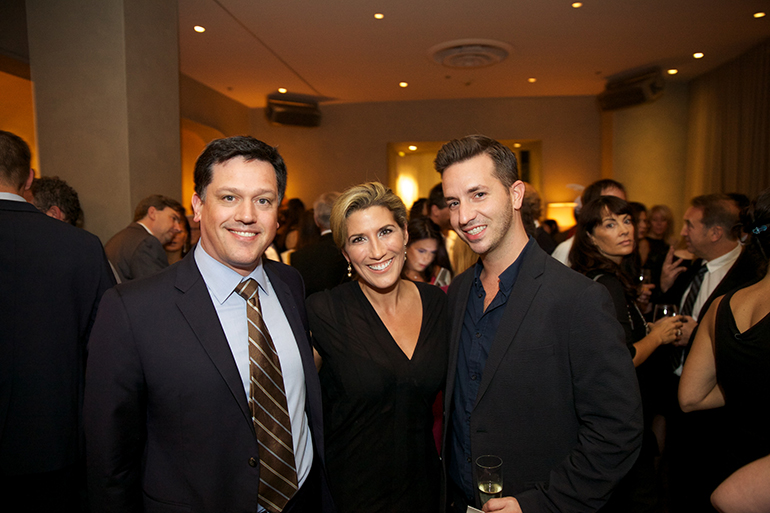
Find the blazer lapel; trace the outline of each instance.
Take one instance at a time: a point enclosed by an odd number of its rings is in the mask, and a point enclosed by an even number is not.
[[[481,382],[474,407],[478,404],[486,391],[504,355],[513,344],[517,334],[541,286],[540,278],[544,271],[547,256],[537,245],[533,245],[528,250],[505,307],[505,312],[501,320],[496,333],[485,365]]]
[[[177,274],[176,287],[183,293],[177,301],[178,307],[211,360],[222,376],[244,416],[253,430],[253,423],[242,381],[225,335],[205,283],[195,263],[192,251],[187,256],[179,265],[179,270]]]
[[[457,285],[453,285],[451,292],[451,296],[453,303],[449,306],[451,307],[452,323],[450,328],[449,351],[448,366],[444,398],[444,409],[445,413],[451,412],[451,404],[459,350],[461,333],[471,287],[473,283],[474,273],[473,266],[456,278]]]

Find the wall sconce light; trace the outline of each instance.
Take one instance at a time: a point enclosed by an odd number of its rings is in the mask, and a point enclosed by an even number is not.
[[[562,232],[570,228],[576,224],[574,216],[574,209],[578,204],[574,202],[558,202],[554,203],[548,203],[546,211],[546,219],[553,219],[558,223],[560,232]]]

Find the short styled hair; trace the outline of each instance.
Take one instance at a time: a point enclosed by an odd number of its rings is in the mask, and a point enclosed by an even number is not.
[[[213,140],[206,147],[196,161],[194,176],[195,192],[201,199],[205,200],[206,187],[213,181],[213,166],[240,157],[247,161],[259,160],[271,164],[275,171],[278,190],[278,204],[282,201],[286,190],[287,174],[285,163],[277,149],[251,136],[236,136]]]
[[[29,176],[31,165],[31,153],[29,147],[25,141],[15,134],[6,131],[0,130],[0,181],[19,190],[23,188]]]
[[[486,154],[492,159],[495,169],[495,175],[506,188],[510,188],[519,178],[518,173],[518,166],[516,157],[512,150],[499,142],[486,136],[477,134],[453,140],[443,145],[434,161],[435,169],[443,176],[443,172],[449,167],[454,164],[468,160],[479,155]]]
[[[313,204],[314,218],[315,222],[321,230],[328,230],[330,227],[330,221],[332,206],[340,194],[337,192],[326,192],[318,197]]]
[[[721,227],[729,240],[737,240],[737,236],[735,228],[739,221],[740,212],[736,203],[729,195],[719,193],[697,196],[691,200],[692,207],[700,209],[702,213],[701,223],[707,228],[717,226]]]
[[[391,212],[395,221],[402,229],[406,230],[407,224],[407,218],[406,207],[400,198],[382,184],[378,182],[370,182],[350,187],[338,197],[332,208],[330,219],[330,223],[335,243],[340,249],[344,248],[348,236],[347,225],[347,219],[354,212],[377,206],[385,207]]]
[[[51,177],[43,177],[34,179],[30,188],[32,196],[32,201],[36,208],[44,213],[54,206],[58,207],[65,216],[65,221],[74,226],[82,225],[83,217],[83,212],[79,200],[77,192],[63,180],[55,176]]]
[[[604,191],[611,189],[617,189],[626,194],[626,190],[622,183],[611,179],[602,179],[592,183],[584,189],[581,195],[581,204],[586,205],[592,201],[603,195]]]
[[[161,211],[168,207],[169,207],[178,212],[184,212],[185,210],[183,206],[178,201],[166,196],[156,194],[147,197],[140,201],[135,210],[134,217],[134,222],[139,221],[147,215],[150,207],[154,207],[156,210]]]
[[[444,196],[442,183],[439,182],[430,190],[427,205],[428,215],[430,215],[433,205],[437,206],[439,209],[443,209],[447,207],[447,203]]]

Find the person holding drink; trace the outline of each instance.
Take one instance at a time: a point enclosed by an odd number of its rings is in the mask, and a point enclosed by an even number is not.
[[[348,262],[353,281],[309,297],[307,303],[310,327],[317,353],[323,397],[324,421],[328,476],[334,500],[340,513],[408,511],[438,512],[441,466],[432,432],[433,420],[432,405],[444,382],[447,362],[446,295],[438,287],[401,278],[408,238],[406,210],[400,199],[382,184],[374,182],[351,187],[339,197],[332,208],[331,227],[335,242]]]
[[[502,497],[490,499],[483,505],[483,511],[507,513],[539,511],[583,512],[598,510],[636,460],[642,441],[642,408],[634,370],[607,290],[549,257],[525,232],[520,211],[526,186],[518,178],[516,157],[510,149],[486,136],[476,135],[448,142],[438,153],[434,165],[441,175],[453,230],[480,256],[478,263],[452,280],[448,293],[448,311],[451,316],[449,362],[444,403],[445,420],[443,452],[447,478],[447,511],[465,513],[468,506],[482,507],[473,464],[480,455],[497,455],[504,463]]]

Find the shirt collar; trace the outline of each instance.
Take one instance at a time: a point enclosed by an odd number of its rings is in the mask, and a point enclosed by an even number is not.
[[[268,294],[268,284],[261,257],[256,267],[249,275],[245,277],[215,259],[211,256],[203,249],[202,244],[197,244],[194,253],[194,258],[208,288],[216,300],[222,305],[234,291],[238,284],[249,278],[256,280],[261,289],[260,294]]]
[[[706,263],[709,272],[713,273],[725,265],[735,261],[741,253],[742,248],[740,244],[736,244],[735,248],[729,252]]]
[[[144,224],[140,221],[137,221],[137,224],[143,227],[149,234],[154,236],[153,232]]]
[[[499,286],[499,290],[507,300],[517,278],[521,265],[528,250],[533,243],[534,239],[530,236],[527,243],[515,261],[499,275],[498,280]],[[475,268],[474,284],[478,287],[483,287],[480,277],[481,272],[483,269],[483,264],[482,259],[478,259]]]
[[[332,233],[332,230],[330,229],[324,229],[320,234],[320,236],[324,236],[324,235]]]
[[[23,197],[13,193],[5,192],[0,192],[0,200],[4,200],[22,202],[27,202]]]

